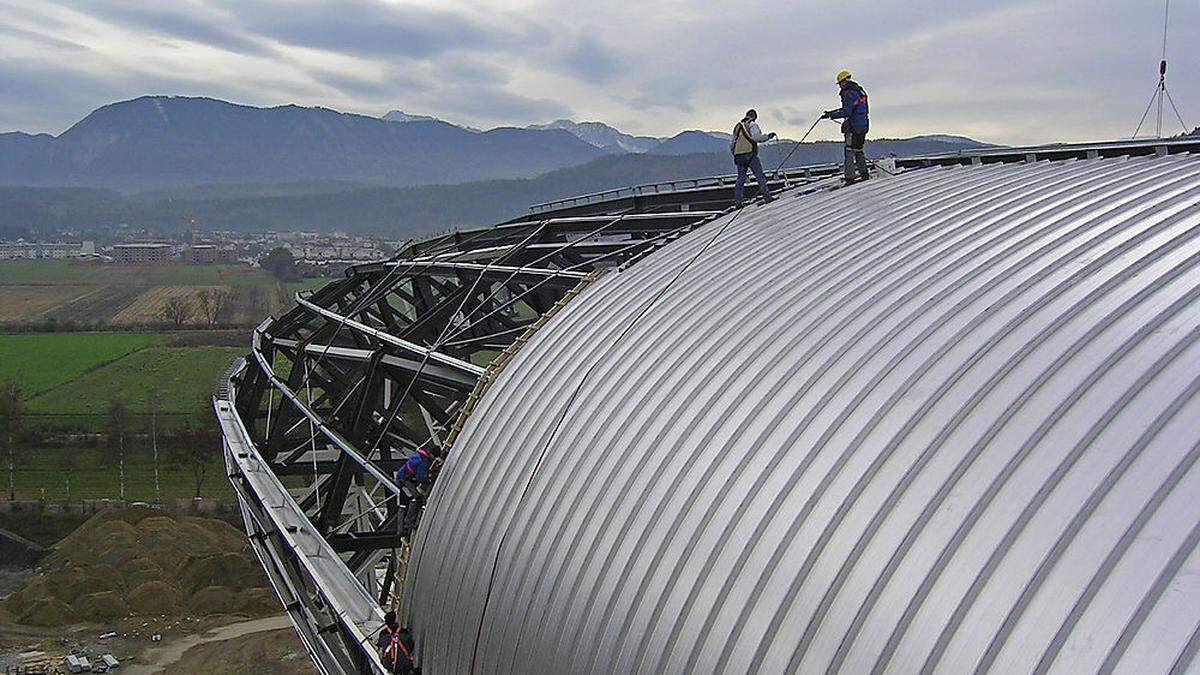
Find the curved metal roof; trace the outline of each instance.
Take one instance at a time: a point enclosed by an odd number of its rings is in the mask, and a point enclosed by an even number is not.
[[[511,362],[468,421],[430,499],[407,580],[408,608],[425,672],[937,672],[1059,672],[1196,670],[1200,623],[1200,270],[1200,156],[1177,156],[932,168],[843,190],[794,195],[716,221],[591,286],[544,327]]]

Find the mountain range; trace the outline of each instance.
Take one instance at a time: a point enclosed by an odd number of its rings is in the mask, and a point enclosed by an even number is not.
[[[722,152],[730,139],[728,134],[695,130],[685,131],[671,137],[637,136],[625,133],[603,122],[591,121],[578,122],[570,119],[561,119],[545,124],[535,124],[523,127],[532,130],[563,130],[596,147],[616,153],[647,153],[670,155],[679,155],[700,152]],[[384,120],[399,122],[428,121],[444,121],[432,116],[408,114],[394,109],[383,116]],[[480,132],[473,127],[457,125],[469,131]]]
[[[630,135],[603,123],[562,120],[526,128],[501,127],[485,131],[457,125],[432,117],[393,111],[380,118],[295,106],[256,108],[206,98],[144,97],[101,107],[60,135],[13,133],[0,134],[0,187],[0,219],[0,237],[46,229],[75,229],[87,223],[104,229],[121,224],[168,230],[192,217],[210,229],[341,229],[360,232],[417,234],[459,225],[480,225],[517,215],[532,203],[640,183],[729,173],[728,135],[692,129],[668,138]],[[969,138],[940,135],[891,140],[873,138],[867,148],[871,156],[929,154],[984,146]],[[838,161],[841,156],[840,142],[817,142],[798,145],[788,166]],[[793,144],[786,141],[762,145],[763,166],[774,168]]]
[[[205,98],[145,97],[101,107],[58,136],[10,133],[0,136],[0,184],[15,185],[108,187],[128,192],[182,185],[249,182],[277,183],[316,180],[349,180],[399,186],[457,182],[494,178],[530,177],[558,168],[584,163],[607,153],[563,130],[497,128],[479,134],[435,119],[398,123],[326,109],[289,106],[258,108]]]
[[[727,152],[727,135],[693,129],[668,138],[629,135],[601,122],[578,122],[563,119],[524,128],[500,127],[484,131],[450,123],[432,116],[392,111],[381,118],[291,105],[263,109],[209,98],[148,96],[100,107],[58,136],[17,132],[0,134],[0,185],[107,188],[129,193],[203,185],[344,182],[397,187],[457,183],[496,179],[531,178],[553,170],[581,165],[611,154],[678,155]],[[962,148],[975,142],[962,138]]]
[[[596,147],[624,152],[639,153],[648,151],[661,144],[666,139],[647,136],[636,136],[624,133],[604,123],[591,121],[577,122],[567,119],[560,119],[547,124],[532,125],[526,128],[547,130],[552,129],[561,129]]]

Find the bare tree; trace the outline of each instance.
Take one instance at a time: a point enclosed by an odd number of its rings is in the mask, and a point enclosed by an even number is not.
[[[207,325],[211,327],[216,324],[223,314],[230,300],[231,293],[227,290],[219,288],[209,288],[201,291],[198,296],[198,307]]]
[[[8,453],[8,477],[10,496],[10,500],[15,500],[15,473],[16,437],[20,432],[24,420],[25,410],[21,388],[16,382],[6,381],[0,389],[0,430],[3,434]]]
[[[177,433],[177,444],[174,449],[174,454],[176,461],[187,466],[191,472],[195,490],[195,498],[199,499],[201,495],[201,490],[209,468],[214,462],[219,441],[207,430],[193,426],[191,421],[185,419],[183,424]]]
[[[76,450],[69,449],[63,453],[59,461],[65,477],[66,499],[66,503],[70,504],[72,495],[71,486],[71,480],[77,464]]]
[[[159,313],[160,318],[171,323],[176,327],[180,327],[191,318],[192,312],[191,303],[184,297],[177,296],[167,299]]]
[[[125,472],[124,468],[125,448],[125,441],[126,435],[129,431],[130,413],[128,406],[120,399],[115,397],[109,400],[106,423],[107,441],[110,449],[116,448],[118,452],[120,500],[125,501]]]

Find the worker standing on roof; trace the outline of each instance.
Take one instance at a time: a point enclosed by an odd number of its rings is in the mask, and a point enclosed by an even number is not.
[[[734,128],[730,148],[737,170],[737,178],[735,186],[735,201],[737,206],[742,206],[744,187],[748,170],[754,173],[759,189],[763,196],[764,204],[773,200],[758,154],[758,144],[776,137],[776,133],[763,134],[757,123],[757,112],[751,108]]]
[[[852,73],[844,69],[837,76],[836,81],[840,88],[841,108],[824,111],[823,118],[843,120],[841,129],[845,139],[844,158],[844,176],[847,185],[859,180],[869,179],[868,167],[864,149],[866,135],[869,129],[869,110],[867,94],[861,86],[852,80]]]

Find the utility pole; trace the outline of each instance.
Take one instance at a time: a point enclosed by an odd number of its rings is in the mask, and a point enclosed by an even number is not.
[[[24,420],[25,410],[21,388],[14,382],[5,382],[0,389],[0,425],[7,443],[8,459],[8,483],[10,500],[15,500],[15,458],[16,452],[15,445],[16,437]]]
[[[155,504],[162,504],[160,485],[159,460],[159,454],[157,442],[157,416],[162,398],[162,387],[156,382],[150,389],[148,393],[148,402],[151,409],[151,433],[154,468],[155,498]]]

